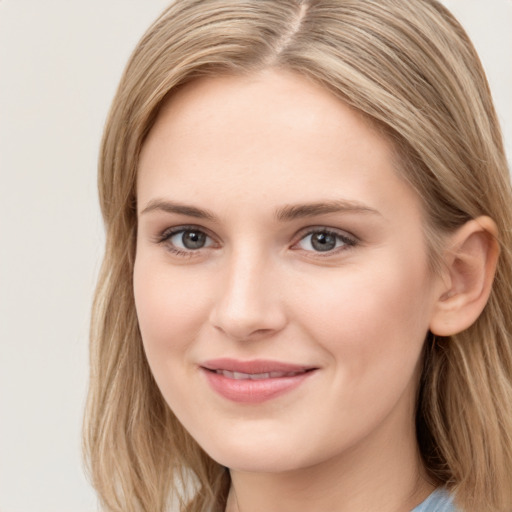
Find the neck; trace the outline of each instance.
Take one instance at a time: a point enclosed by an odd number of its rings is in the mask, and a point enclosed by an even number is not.
[[[409,512],[426,498],[435,489],[425,476],[418,450],[413,421],[405,428],[397,429],[396,421],[390,421],[388,425],[339,455],[312,466],[280,473],[256,473],[231,470],[232,486],[225,512],[303,512],[321,511],[350,512]]]

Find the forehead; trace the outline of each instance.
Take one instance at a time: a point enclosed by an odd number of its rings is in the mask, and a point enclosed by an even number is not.
[[[164,103],[143,149],[143,158],[148,152],[148,148],[163,138],[184,142],[193,141],[196,148],[210,149],[217,146],[217,133],[222,132],[230,137],[224,141],[223,146],[249,150],[248,146],[240,147],[238,143],[248,136],[254,137],[252,147],[257,150],[260,144],[282,147],[289,144],[294,151],[307,150],[310,145],[303,146],[299,143],[306,139],[317,142],[320,137],[328,143],[333,138],[339,140],[341,131],[345,144],[356,143],[360,146],[374,147],[378,145],[390,154],[388,143],[365,116],[346,105],[325,88],[303,76],[287,70],[269,69],[251,75],[210,77],[196,80],[181,88]],[[321,149],[328,149],[325,143]]]
[[[241,207],[262,209],[267,204],[315,201],[321,199],[343,199],[370,202],[372,208],[383,208],[382,203],[401,199],[410,205],[418,206],[415,194],[396,172],[393,148],[385,136],[372,126],[366,118],[346,105],[323,87],[297,74],[281,70],[267,70],[250,76],[229,76],[200,79],[184,87],[169,99],[162,109],[143,147],[139,166],[138,195],[141,204],[159,194],[181,195],[207,201],[213,206],[226,207],[226,201],[239,202]]]

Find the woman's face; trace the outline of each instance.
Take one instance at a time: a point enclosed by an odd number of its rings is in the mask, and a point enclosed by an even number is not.
[[[184,426],[210,456],[225,466],[246,471],[286,471],[345,456],[356,448],[372,445],[375,450],[414,437],[414,406],[422,348],[439,290],[438,282],[429,271],[420,202],[411,188],[395,174],[390,144],[360,116],[321,87],[286,71],[268,71],[246,77],[205,78],[185,87],[165,105],[142,150],[137,188],[139,220],[134,284],[137,313],[148,362],[164,398]]]

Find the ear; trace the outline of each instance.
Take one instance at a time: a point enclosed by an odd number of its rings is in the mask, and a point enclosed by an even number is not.
[[[482,216],[467,222],[447,239],[447,248],[444,258],[445,272],[443,276],[441,290],[431,317],[430,329],[432,333],[441,336],[448,336],[456,334],[464,330],[474,323],[484,309],[490,294],[499,254],[499,246],[497,240],[498,231],[495,222],[487,216]]]

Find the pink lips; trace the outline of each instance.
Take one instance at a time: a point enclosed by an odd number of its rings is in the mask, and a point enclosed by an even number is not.
[[[200,367],[214,391],[231,401],[251,404],[260,403],[276,397],[294,389],[310,376],[316,368],[268,360],[241,361],[227,358],[206,361]]]

